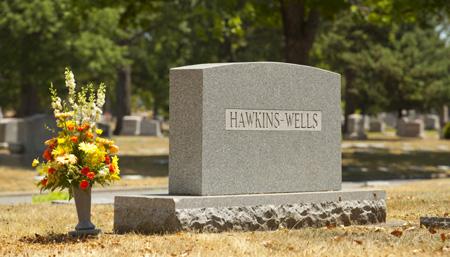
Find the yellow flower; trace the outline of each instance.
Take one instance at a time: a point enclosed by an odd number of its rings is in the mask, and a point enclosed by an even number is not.
[[[57,140],[57,141],[59,145],[65,143],[66,139],[64,138],[59,137]]]
[[[113,142],[115,141],[111,140],[105,138],[97,137],[96,140],[96,142],[100,143],[104,145],[111,145],[115,143]]]
[[[56,118],[63,119],[70,117],[72,117],[74,114],[74,112],[65,112],[63,113],[56,113],[55,116]]]
[[[118,156],[114,156],[112,157],[112,161],[111,163],[114,167],[115,173],[120,174],[120,171],[118,163],[119,159]]]
[[[97,135],[101,135],[103,132],[103,130],[101,129],[96,129],[96,131],[95,131]]]
[[[36,167],[39,163],[39,160],[38,159],[34,159],[32,163],[32,167]]]
[[[87,143],[83,142],[79,144],[79,149],[84,152],[90,154],[95,153],[93,152],[97,151],[98,147],[95,144],[91,143]]]
[[[54,156],[60,156],[65,154],[66,152],[65,146],[64,148],[62,145],[58,145],[55,149],[52,150],[51,154]]]

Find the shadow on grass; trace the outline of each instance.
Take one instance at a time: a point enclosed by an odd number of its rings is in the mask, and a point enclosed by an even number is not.
[[[76,243],[85,242],[88,240],[94,240],[98,238],[98,237],[93,236],[75,237],[69,236],[68,234],[58,233],[50,233],[46,235],[42,235],[36,234],[33,236],[25,236],[18,240],[21,241],[19,242],[34,244],[44,244],[42,245],[51,244],[59,244]]]
[[[397,179],[413,179],[445,177],[450,174],[448,171],[440,169],[438,166],[450,166],[450,154],[446,152],[418,151],[405,152],[400,154],[394,154],[387,151],[380,150],[376,151],[371,151],[343,152],[342,159],[344,164],[342,168],[343,178],[344,181],[378,180]]]

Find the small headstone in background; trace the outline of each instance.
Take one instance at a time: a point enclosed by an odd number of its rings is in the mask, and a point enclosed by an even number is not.
[[[28,155],[40,155],[45,148],[43,142],[52,137],[52,132],[46,128],[49,128],[55,130],[56,126],[54,119],[50,115],[42,114],[38,114],[24,118],[5,118],[0,121],[0,141],[6,142],[11,153],[25,153]]]
[[[10,151],[10,152],[15,153],[19,153],[23,152],[23,147],[20,141],[20,131],[24,131],[24,119],[20,118],[5,118],[1,120],[0,121],[0,141],[5,143],[7,144]]]
[[[156,136],[158,137],[162,136],[160,122],[156,120],[145,119],[145,118],[141,120],[140,127],[140,135]]]
[[[123,119],[122,129],[121,134],[124,135],[140,135],[141,131],[140,132],[141,127],[141,123],[143,118],[142,116],[124,116]]]
[[[397,136],[402,137],[415,137],[422,138],[424,135],[424,124],[422,120],[421,119],[411,120],[405,117],[400,119],[399,120],[397,124]]]
[[[392,128],[396,128],[397,124],[397,120],[398,118],[396,113],[381,113],[378,115],[378,119],[382,121],[388,126]]]
[[[440,127],[439,116],[434,114],[427,114],[429,115],[425,115],[424,119],[425,127],[426,130],[440,130]]]
[[[355,140],[362,139],[367,139],[367,135],[365,134],[364,125],[364,120],[362,115],[358,114],[352,114],[348,116],[347,133],[346,138],[349,139],[357,139]]]
[[[369,130],[371,132],[384,132],[385,128],[385,123],[383,121],[379,120],[374,120],[374,119],[370,121]]]
[[[371,119],[369,115],[362,115],[364,127],[364,130],[369,130],[370,126],[370,123]]]

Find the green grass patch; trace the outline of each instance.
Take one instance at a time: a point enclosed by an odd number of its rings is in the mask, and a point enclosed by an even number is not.
[[[53,192],[45,194],[33,195],[32,198],[32,202],[33,204],[50,202],[54,200],[67,200],[69,199],[69,195],[68,192],[64,192],[60,191],[62,192]]]

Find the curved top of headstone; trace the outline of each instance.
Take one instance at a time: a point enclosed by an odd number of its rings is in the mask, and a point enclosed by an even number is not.
[[[173,68],[170,69],[173,70],[195,70],[214,69],[221,68],[229,66],[247,66],[252,65],[267,66],[271,65],[272,66],[286,66],[301,68],[305,70],[312,70],[329,73],[336,74],[334,75],[340,76],[340,74],[330,71],[310,66],[279,62],[232,62],[228,63],[211,63],[199,64],[184,66]]]

